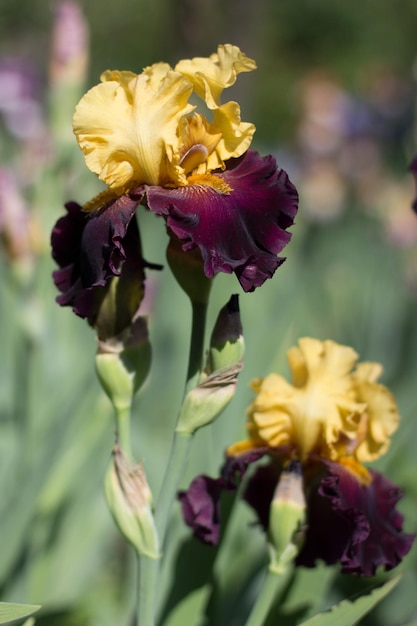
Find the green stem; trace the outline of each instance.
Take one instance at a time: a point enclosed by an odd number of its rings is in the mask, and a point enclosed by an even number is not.
[[[158,573],[159,561],[143,555],[137,555],[138,567],[138,578],[139,582],[137,604],[137,613],[136,618],[137,622],[137,626],[154,626],[155,622],[155,610],[156,588]]]
[[[264,624],[279,589],[283,586],[287,579],[289,573],[288,569],[282,576],[270,570],[268,570],[265,580],[247,621],[246,621],[245,626],[261,626]]]
[[[162,548],[168,523],[170,516],[172,506],[174,502],[180,481],[184,472],[190,449],[192,439],[192,435],[184,433],[174,433],[174,437],[171,450],[170,457],[158,500],[155,517],[156,526],[161,547]]]
[[[155,519],[161,550],[162,550],[173,503],[188,459],[192,438],[191,434],[175,432],[173,439],[168,463],[156,507]],[[154,626],[155,622],[156,596],[158,589],[159,562],[143,556],[140,559],[140,568],[137,617],[137,626]],[[192,302],[192,328],[186,384],[185,385],[184,396],[197,384],[201,370],[204,351],[204,345],[207,303]]]
[[[133,460],[131,440],[131,406],[125,406],[127,407],[115,408],[116,414],[116,428],[117,438],[124,453],[126,457],[129,461]]]
[[[207,303],[196,302],[192,302],[192,330],[189,355],[187,375],[184,396],[188,393],[189,390],[196,386],[201,370],[204,351],[204,342],[207,311]]]
[[[169,459],[157,504],[155,518],[160,544],[162,549],[171,510],[186,464],[188,457],[193,435],[185,433],[175,432],[174,435]],[[197,383],[201,371],[204,348],[204,342],[207,307],[207,303],[192,302],[192,330],[186,383],[184,393],[184,397]]]

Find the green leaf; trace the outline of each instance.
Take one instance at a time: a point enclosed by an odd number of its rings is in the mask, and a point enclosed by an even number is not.
[[[344,600],[327,611],[319,614],[301,624],[300,626],[353,626],[389,593],[396,586],[400,579],[400,576],[396,576],[380,587],[373,590],[370,594],[362,596],[355,600]]]
[[[269,616],[265,626],[274,626],[278,624],[281,626],[292,626],[310,618],[318,613],[323,608],[322,599],[325,598],[335,576],[335,570],[321,563],[314,568],[296,568],[286,590],[283,594],[279,595],[274,603],[274,607]]]
[[[0,602],[0,624],[5,624],[10,623],[14,621],[28,616],[32,614],[40,609],[40,605],[19,604],[13,603],[8,603]]]
[[[171,613],[168,619],[164,624],[164,626],[183,626],[185,623],[193,626],[200,626],[202,623],[202,610],[209,594],[210,589],[209,586],[204,586],[192,592],[182,601],[175,608]]]

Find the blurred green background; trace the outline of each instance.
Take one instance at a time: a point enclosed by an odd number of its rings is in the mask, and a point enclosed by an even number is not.
[[[416,148],[415,127],[417,1],[367,0],[351,3],[320,0],[119,0],[115,4],[89,0],[84,3],[1,0],[0,18],[0,494],[0,600],[43,604],[39,626],[106,626],[128,623],[134,600],[134,565],[130,551],[119,537],[105,506],[101,482],[111,455],[114,433],[111,409],[96,380],[94,371],[95,337],[84,321],[56,305],[48,233],[70,198],[84,203],[101,188],[86,168],[71,132],[71,116],[77,100],[107,67],[139,71],[150,63],[211,54],[219,43],[232,42],[257,61],[258,71],[240,77],[231,94],[242,104],[242,119],[256,123],[255,149],[274,154],[300,189],[300,208],[285,262],[274,278],[253,294],[243,294],[233,276],[216,277],[210,309],[209,330],[230,293],[239,293],[247,350],[237,395],[220,421],[197,435],[184,485],[197,473],[216,474],[225,447],[243,435],[245,410],[252,397],[247,382],[272,370],[287,373],[285,351],[304,334],[352,345],[364,360],[380,361],[384,366],[384,381],[397,396],[403,421],[388,454],[375,465],[407,493],[400,506],[408,533],[417,530],[417,479],[415,455],[417,436],[417,219],[410,208],[416,191],[407,168]],[[153,362],[150,379],[135,403],[135,453],[144,463],[152,491],[158,493],[184,382],[190,325],[190,307],[167,270],[147,280]],[[233,542],[216,560],[218,583],[215,626],[237,626],[256,589],[267,557],[261,532],[252,526],[252,514],[240,503],[232,519]],[[370,581],[338,575],[337,568],[300,571],[297,583],[276,609],[271,624],[293,625],[344,596],[369,588]],[[415,547],[399,568],[404,578],[387,600],[360,623],[370,626],[403,626],[417,622],[417,555]],[[170,530],[171,539],[182,549],[169,552],[161,594],[167,597],[169,585],[203,587],[196,571],[213,557],[195,544],[190,557],[190,540],[175,511]],[[139,217],[146,259],[165,264],[166,232],[158,219],[142,210]]]

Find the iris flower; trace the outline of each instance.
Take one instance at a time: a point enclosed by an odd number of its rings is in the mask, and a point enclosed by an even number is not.
[[[382,369],[378,363],[356,363],[358,356],[354,350],[329,340],[323,342],[310,338],[305,338],[287,352],[293,383],[274,373],[252,382],[252,386],[257,395],[248,410],[247,439],[228,448],[220,478],[215,479],[203,475],[194,479],[187,491],[180,493],[183,515],[196,537],[209,544],[217,544],[220,530],[220,496],[223,490],[235,491],[250,464],[264,457],[264,462],[258,464],[246,483],[244,498],[255,511],[262,527],[268,531],[270,506],[282,471],[295,463],[301,466],[306,507],[306,530],[304,543],[297,557],[297,564],[312,567],[319,558],[329,565],[340,561],[343,573],[354,573],[366,576],[373,575],[380,565],[388,569],[395,567],[409,550],[414,537],[402,532],[402,516],[394,507],[402,495],[399,489],[378,472],[365,467],[364,463],[375,460],[387,451],[390,437],[397,427],[399,417],[394,397],[386,387],[377,382]]]
[[[82,207],[73,203],[67,205],[68,214],[58,222],[52,237],[53,254],[60,268],[55,275],[55,282],[62,293],[59,303],[72,306],[78,315],[87,316],[97,287],[101,287],[121,271],[122,266],[134,252],[130,250],[132,222],[137,206],[141,203],[154,213],[164,218],[171,237],[180,241],[183,251],[199,250],[205,276],[211,278],[219,272],[235,273],[245,291],[252,291],[273,275],[284,259],[277,256],[291,238],[286,229],[293,223],[298,201],[296,189],[272,156],[261,157],[256,151],[249,149],[255,129],[253,124],[241,121],[239,105],[233,101],[222,102],[222,92],[234,84],[238,74],[255,70],[255,62],[247,57],[236,46],[225,44],[209,57],[181,61],[173,68],[161,62],[146,68],[138,75],[128,71],[107,71],[102,74],[101,81],[83,96],[74,113],[73,128],[87,165],[108,187],[105,191]],[[66,242],[69,238],[75,242],[69,258]],[[199,104],[199,108],[189,101],[192,96]]]

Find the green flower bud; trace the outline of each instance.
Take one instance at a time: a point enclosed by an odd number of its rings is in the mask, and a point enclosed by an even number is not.
[[[115,338],[104,341],[99,341],[99,346],[96,358],[96,370],[101,384],[116,410],[120,411],[130,407],[135,393],[142,385],[149,371],[151,360],[151,348],[148,336],[146,319],[140,317],[135,320],[132,325]]]
[[[221,309],[212,333],[206,368],[202,374],[198,385],[187,394],[180,412],[177,431],[190,435],[200,428],[213,422],[224,410],[235,394],[238,375],[243,367],[244,344],[238,304],[238,295],[233,295],[225,306]]]
[[[227,304],[220,311],[212,333],[208,357],[208,362],[206,370],[210,373],[242,362],[245,348],[243,336],[243,331],[240,316],[238,295],[233,294]]]
[[[282,574],[297,555],[302,545],[304,537],[304,528],[306,505],[303,488],[302,472],[300,463],[293,461],[282,472],[271,505],[269,521],[270,561],[270,570],[278,574]]]
[[[179,418],[176,431],[185,434],[191,434],[200,428],[211,423],[221,414],[235,394],[238,374],[243,366],[232,366],[224,368],[206,377],[193,389],[186,396],[180,411]]]
[[[206,304],[208,301],[212,283],[212,279],[206,277],[204,273],[203,262],[200,251],[196,248],[185,252],[182,249],[182,243],[175,235],[171,235],[170,241],[167,250],[167,260],[170,268],[176,280],[185,293],[187,294],[192,302]]]
[[[133,545],[138,553],[156,559],[160,557],[159,542],[151,507],[152,496],[145,475],[142,464],[133,466],[129,465],[119,445],[117,443],[114,448],[114,459],[108,470],[105,481],[105,494],[109,509],[116,523],[124,537]]]

